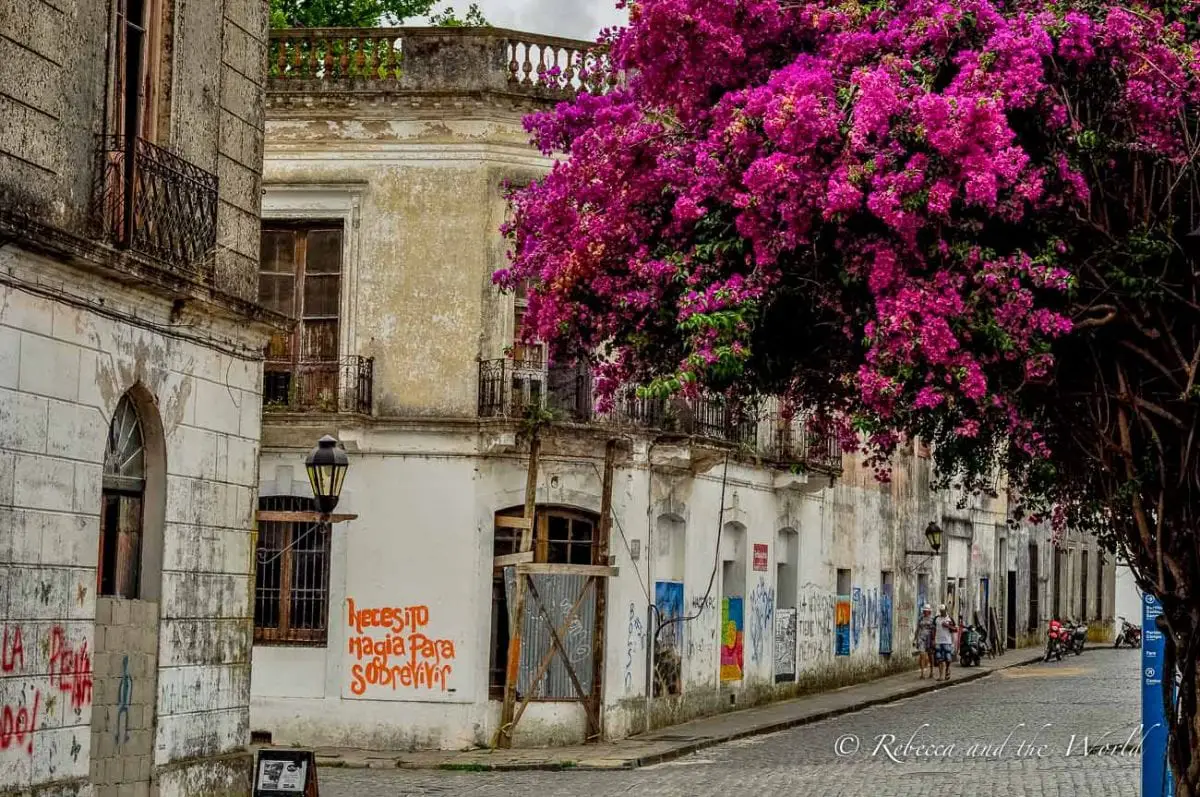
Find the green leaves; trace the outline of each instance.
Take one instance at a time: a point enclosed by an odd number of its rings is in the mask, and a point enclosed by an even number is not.
[[[375,27],[384,23],[399,24],[408,19],[428,14],[436,4],[437,0],[270,0],[271,25],[278,28],[289,27],[309,28],[314,27]]]

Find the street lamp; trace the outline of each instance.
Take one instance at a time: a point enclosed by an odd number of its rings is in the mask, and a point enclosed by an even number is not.
[[[920,556],[924,558],[912,566],[904,568],[911,574],[915,572],[930,560],[938,555],[942,544],[943,530],[936,522],[930,520],[925,530],[925,536],[932,551],[906,551],[906,556]]]
[[[348,457],[334,437],[327,435],[319,440],[318,444],[309,454],[305,462],[308,477],[321,514],[328,516],[332,513],[338,502],[348,467]]]
[[[943,532],[940,526],[936,522],[932,521],[926,526],[925,535],[934,554],[936,556],[940,550]]]

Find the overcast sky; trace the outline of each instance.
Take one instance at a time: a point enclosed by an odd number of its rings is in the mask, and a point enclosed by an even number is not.
[[[616,0],[475,0],[490,23],[496,26],[529,32],[592,40],[602,28],[622,24],[627,20],[626,11],[619,11],[615,8]],[[472,0],[443,0],[442,6],[450,5],[462,17]]]

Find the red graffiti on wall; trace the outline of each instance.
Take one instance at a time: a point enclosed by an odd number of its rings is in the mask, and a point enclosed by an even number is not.
[[[86,640],[76,650],[66,638],[65,631],[59,626],[55,626],[51,633],[49,672],[51,685],[68,694],[71,707],[77,711],[90,704],[92,700],[93,683],[92,664]]]
[[[24,670],[24,656],[21,626],[10,627],[6,625],[3,632],[3,644],[0,650],[0,668],[5,673]]]
[[[34,689],[32,710],[23,705],[16,706],[10,705],[4,705],[0,719],[0,750],[7,750],[14,744],[26,746],[26,752],[32,756],[33,750],[33,734],[36,726],[38,709],[40,705],[40,691]]]
[[[19,747],[24,745],[26,753],[33,755],[33,734],[36,727],[37,716],[40,705],[40,691],[35,688],[32,692],[32,711],[26,700],[24,690],[18,703],[14,704],[5,704],[0,711],[0,750],[7,750],[15,745]],[[25,665],[23,639],[20,626],[6,626],[3,631],[0,649],[0,669],[5,673],[23,672]]]
[[[57,690],[67,695],[72,708],[78,711],[92,702],[93,684],[92,662],[86,641],[77,647],[68,640],[64,627],[55,625],[50,629],[49,642],[48,678],[51,690]],[[0,706],[0,751],[23,747],[26,753],[32,755],[34,737],[41,705],[41,690],[32,686],[25,686],[16,702]],[[26,668],[23,633],[19,625],[6,626],[0,634],[0,671],[6,674],[22,675]]]

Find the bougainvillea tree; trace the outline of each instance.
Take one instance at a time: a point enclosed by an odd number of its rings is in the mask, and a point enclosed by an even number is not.
[[[1142,587],[1161,597],[1170,629],[1169,652],[1183,674],[1170,751],[1182,795],[1200,795],[1200,730],[1196,709],[1200,624],[1200,476],[1197,466],[1200,341],[1200,293],[1191,231],[1200,226],[1198,3],[1133,0],[644,0],[630,5],[631,26],[602,37],[607,77],[553,112],[530,118],[528,127],[543,151],[566,155],[547,177],[514,194],[513,263],[495,277],[505,287],[527,279],[535,286],[525,333],[550,342],[557,358],[592,358],[601,391],[611,397],[631,384],[656,395],[697,390],[775,395],[816,409],[884,469],[902,435],[932,441],[939,474],[978,489],[1001,470],[1027,511],[1053,514],[1055,522],[1096,530],[1127,556]]]

